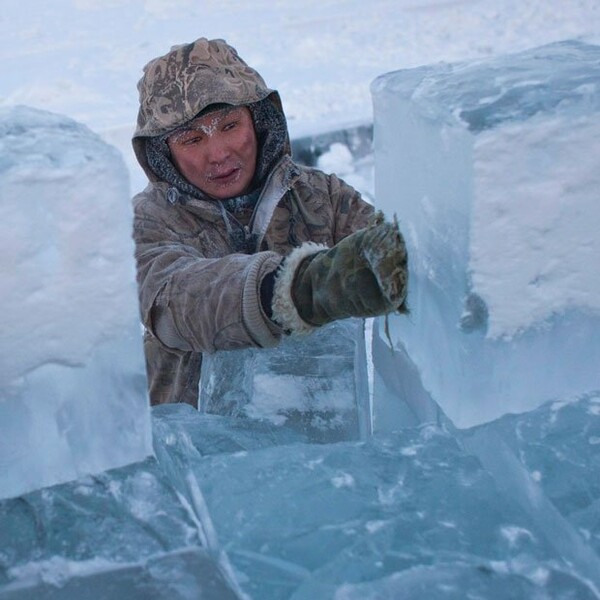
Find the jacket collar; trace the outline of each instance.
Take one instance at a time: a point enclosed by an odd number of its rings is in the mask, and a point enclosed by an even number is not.
[[[250,232],[257,235],[258,239],[257,247],[259,247],[271,221],[275,209],[279,202],[301,175],[301,171],[289,155],[284,155],[279,161],[268,176],[261,192],[249,225]],[[180,192],[175,187],[169,187],[167,191],[167,198],[171,204],[179,204],[186,210],[210,222],[223,222],[222,212],[217,200],[203,200]]]

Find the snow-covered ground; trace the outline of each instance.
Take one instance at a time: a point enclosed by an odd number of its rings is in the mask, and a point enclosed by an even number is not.
[[[136,85],[145,63],[174,45],[202,37],[223,37],[237,48],[241,56],[261,72],[269,85],[281,92],[293,138],[371,120],[372,111],[369,85],[376,76],[388,71],[443,61],[453,61],[521,50],[553,41],[571,38],[594,42],[600,40],[600,2],[596,0],[369,0],[186,0],[3,0],[0,10],[0,105],[23,104],[62,113],[90,126],[123,152],[132,175],[132,187],[135,192],[145,184],[128,145],[137,112]]]

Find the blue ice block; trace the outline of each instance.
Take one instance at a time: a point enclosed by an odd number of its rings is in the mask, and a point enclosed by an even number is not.
[[[397,400],[423,408],[430,396],[459,428],[486,422],[507,413],[528,411],[551,399],[577,396],[600,388],[600,203],[600,47],[568,40],[519,53],[457,64],[439,64],[385,74],[373,82],[376,204],[388,214],[397,213],[407,242],[410,268],[409,296],[410,316],[390,318],[390,332],[397,355],[394,368],[376,359],[375,419]],[[388,343],[381,327],[379,341]],[[432,412],[425,411],[425,420],[432,419]],[[422,390],[413,375],[420,375]]]
[[[119,153],[84,126],[64,116],[20,106],[0,109],[0,328],[2,332],[0,368],[0,498],[18,496],[29,491],[142,460],[151,453],[150,419],[134,270],[131,209],[127,171]]]
[[[376,436],[366,443],[348,442],[321,445],[293,443],[237,452],[206,455],[193,465],[217,536],[226,550],[244,590],[253,597],[266,599],[353,598],[464,598],[468,594],[488,598],[505,598],[506,589],[514,590],[514,598],[561,597],[594,598],[594,588],[548,536],[547,527],[541,527],[511,497],[511,490],[500,489],[491,475],[472,454],[464,449],[461,436],[433,424]]]
[[[200,406],[201,412],[239,417],[291,428],[309,440],[317,442],[329,442],[354,439],[365,439],[371,432],[369,397],[363,320],[347,319],[319,328],[309,335],[285,337],[277,347],[264,349],[254,348],[231,351],[222,351],[203,357]]]
[[[245,597],[216,538],[191,466],[200,456],[187,434],[177,426],[180,410],[172,420],[155,419],[154,457],[120,468],[0,501],[0,600],[111,600],[123,598],[134,600],[193,600],[200,598],[215,600],[241,600]],[[189,412],[199,414],[188,406]]]

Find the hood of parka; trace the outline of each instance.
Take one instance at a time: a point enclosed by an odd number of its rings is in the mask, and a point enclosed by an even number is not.
[[[192,43],[173,47],[170,52],[151,61],[144,67],[144,74],[138,83],[140,105],[136,130],[131,141],[138,161],[151,181],[161,180],[149,165],[146,152],[146,138],[165,135],[183,126],[212,104],[227,104],[235,106],[250,105],[268,98],[286,122],[278,92],[269,88],[259,73],[247,65],[239,56],[236,50],[221,39],[210,40],[201,38]],[[289,137],[286,126],[285,137],[285,153],[290,153]]]

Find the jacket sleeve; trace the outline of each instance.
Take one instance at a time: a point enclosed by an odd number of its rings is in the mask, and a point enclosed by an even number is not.
[[[334,213],[333,225],[334,223],[333,234],[334,242],[337,243],[354,232],[367,226],[370,217],[374,211],[374,207],[363,199],[358,191],[338,177],[334,175],[329,175],[329,181],[330,195],[332,202]]]
[[[185,351],[210,352],[254,346],[265,347],[276,345],[282,333],[265,315],[260,302],[260,284],[264,276],[278,267],[283,257],[273,252],[261,252],[253,255],[233,254],[218,258],[208,258],[170,227],[159,210],[148,211],[148,201],[134,201],[134,237],[136,248],[137,276],[141,314],[145,327],[166,347]]]

